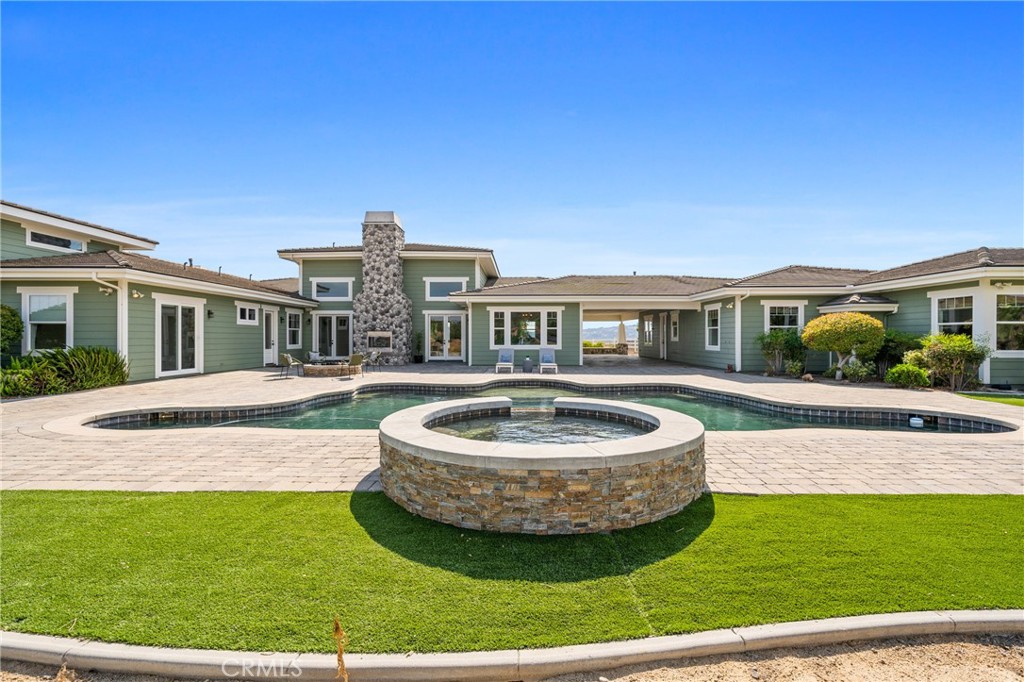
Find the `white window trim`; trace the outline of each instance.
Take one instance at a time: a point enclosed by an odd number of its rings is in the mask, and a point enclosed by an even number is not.
[[[654,315],[647,315],[643,317],[642,328],[640,332],[640,337],[644,346],[652,346],[654,334],[653,331],[653,325]],[[650,329],[648,329],[647,323],[650,323]]]
[[[303,334],[302,330],[303,324],[303,317],[301,309],[285,308],[285,325],[286,349],[290,350],[302,348],[302,344]],[[299,315],[298,336],[298,341],[297,345],[290,343],[290,334],[291,328],[289,325],[289,315]]]
[[[353,300],[354,281],[355,277],[310,277],[311,291],[311,298],[318,301],[333,302],[349,302]],[[321,282],[328,283],[348,283],[348,297],[324,296],[316,296],[317,284]]]
[[[674,342],[678,342],[680,337],[679,319],[680,315],[679,311],[672,311],[670,315],[670,341]]]
[[[310,352],[318,352],[319,344],[319,318],[324,317],[332,317],[343,316],[348,318],[349,332],[349,341],[346,355],[322,356],[328,359],[338,359],[347,357],[351,357],[354,345],[354,336],[353,332],[354,316],[352,312],[348,311],[319,311],[311,314],[312,339]]]
[[[234,303],[236,307],[235,321],[237,325],[246,326],[260,326],[260,315],[259,311],[260,305],[256,303],[235,300]],[[242,309],[252,309],[254,312],[254,319],[250,320],[248,319],[242,320],[238,312]]]
[[[939,334],[938,303],[940,299],[963,297],[968,296],[972,297],[972,319],[973,335],[976,340],[979,334],[979,303],[982,297],[982,291],[980,287],[972,287],[968,288],[952,289],[925,292],[931,303],[931,316],[930,325],[932,334]]]
[[[526,350],[543,348],[553,348],[561,351],[563,342],[564,306],[527,306],[505,307],[487,307],[489,322],[489,350],[496,350],[507,347]],[[511,313],[536,312],[540,314],[541,331],[546,341],[547,323],[547,312],[557,312],[557,344],[544,343],[527,345],[512,345],[510,337],[511,329]],[[505,314],[505,343],[498,345],[494,343],[494,312],[501,312]]]
[[[78,292],[78,287],[42,287],[20,286],[15,289],[21,296],[21,316],[25,328],[22,338],[22,355],[28,355],[36,351],[31,346],[31,323],[29,319],[29,296],[34,295],[63,295],[67,297],[66,316],[66,346],[70,347],[74,345],[74,297]]]
[[[721,313],[722,303],[718,303],[704,306],[705,350],[710,351],[721,351],[722,326],[722,315]],[[716,327],[718,334],[718,344],[714,345],[710,344],[709,339],[711,328],[708,323],[708,313],[713,310],[718,312],[717,321],[718,323]]]
[[[35,248],[53,251],[66,254],[86,253],[88,250],[88,245],[90,240],[81,235],[53,228],[39,229],[24,225],[25,231],[26,245]],[[32,232],[61,239],[67,239],[82,242],[82,250],[66,248],[32,241],[31,236]]]
[[[462,284],[462,292],[467,290],[469,277],[423,277],[424,285],[424,300],[430,302],[445,302],[449,301],[448,296],[434,297],[430,296],[430,285],[433,283],[447,283],[454,282]]]
[[[798,307],[798,322],[797,333],[801,332],[805,324],[805,307],[809,302],[806,300],[797,300],[775,299],[773,300],[762,300],[761,303],[764,309],[764,316],[763,331],[767,334],[770,330],[770,307]]]
[[[997,350],[996,347],[999,324],[1013,324],[1008,322],[1000,323],[998,320],[998,295],[1024,295],[1024,287],[1020,286],[998,287],[993,286],[992,303],[993,316],[992,321],[991,347],[993,351],[992,358],[1024,358],[1024,350]]]
[[[155,302],[154,308],[155,330],[154,374],[156,378],[191,375],[204,373],[204,358],[205,354],[204,331],[206,314],[205,309],[206,299],[153,292],[151,296]],[[187,306],[196,308],[196,367],[192,369],[165,371],[161,369],[161,305]]]

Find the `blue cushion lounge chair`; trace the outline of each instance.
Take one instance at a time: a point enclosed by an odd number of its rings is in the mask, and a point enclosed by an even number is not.
[[[512,348],[500,348],[498,351],[498,359],[494,369],[497,374],[502,368],[507,368],[511,374],[514,372],[514,352]]]
[[[543,373],[545,369],[553,369],[555,373],[558,373],[558,366],[555,360],[555,352],[553,348],[541,348],[539,352],[539,358],[538,373]]]

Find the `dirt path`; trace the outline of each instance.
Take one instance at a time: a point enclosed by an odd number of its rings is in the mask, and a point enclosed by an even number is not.
[[[1024,680],[1024,635],[964,637],[939,636],[908,639],[897,639],[805,649],[790,649],[711,657],[669,665],[635,666],[597,673],[569,675],[551,679],[546,682],[597,682],[602,679],[617,682],[967,682],[1014,682]],[[0,682],[53,682],[58,671],[52,667],[3,661]],[[167,679],[148,676],[76,672],[76,682],[171,682]],[[60,682],[73,682],[66,678]]]
[[[1024,680],[1024,636],[992,636],[970,637],[935,636],[921,638],[888,640],[800,649],[787,649],[710,657],[666,665],[631,666],[604,672],[562,676],[545,682],[594,682],[605,679],[617,682],[944,682],[1007,682]]]

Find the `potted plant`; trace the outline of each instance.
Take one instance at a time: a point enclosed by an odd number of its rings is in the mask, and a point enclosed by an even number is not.
[[[414,335],[413,362],[418,364],[424,362],[423,345],[423,338],[424,340],[423,332],[417,331]]]

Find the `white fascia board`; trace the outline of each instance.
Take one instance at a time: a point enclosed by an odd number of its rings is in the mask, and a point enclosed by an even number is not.
[[[134,250],[153,250],[159,243],[151,240],[130,237],[97,227],[88,226],[75,222],[41,214],[25,209],[3,205],[0,214],[4,217],[20,223],[27,228],[35,227],[44,228],[50,227],[77,233]]]
[[[898,311],[899,303],[888,304],[878,303],[876,304],[848,304],[832,306],[817,306],[818,312],[822,314],[836,312],[879,312],[894,313]]]
[[[698,310],[700,305],[687,298],[682,297],[650,298],[640,298],[624,296],[582,296],[560,295],[482,296],[469,296],[453,294],[450,298],[453,302],[488,303],[498,303],[512,305],[530,305],[538,303],[597,303],[608,304],[608,306],[586,306],[590,310],[598,310],[604,307],[643,309],[691,309]]]
[[[226,285],[190,280],[125,268],[104,268],[80,269],[58,268],[51,269],[41,268],[21,269],[5,267],[3,280],[75,280],[88,279],[93,275],[104,280],[121,280],[175,289],[219,295],[227,297],[252,299],[257,301],[279,303],[310,308],[316,307],[317,303],[313,301],[300,301],[288,296],[267,293]]]
[[[1024,279],[1024,267],[1002,266],[1004,267],[982,267],[956,271],[872,283],[857,286],[856,291],[873,292],[900,289],[917,288],[977,280],[982,278],[1005,279]]]

